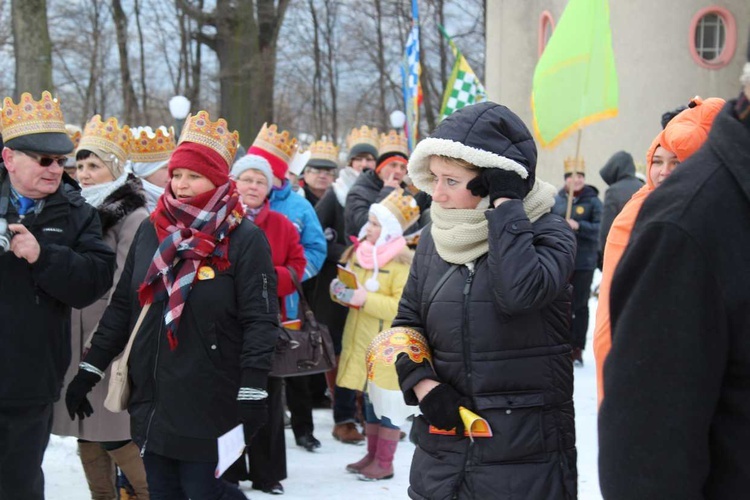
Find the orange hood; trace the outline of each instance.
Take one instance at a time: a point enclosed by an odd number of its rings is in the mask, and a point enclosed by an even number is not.
[[[652,143],[647,153],[647,185],[650,191],[655,187],[650,177],[650,172],[654,153],[657,147],[661,146],[676,155],[680,162],[684,161],[698,150],[706,140],[713,121],[725,104],[725,100],[720,98],[709,98],[703,101],[699,96],[690,101],[689,108],[681,112],[668,123],[667,127],[658,134]]]

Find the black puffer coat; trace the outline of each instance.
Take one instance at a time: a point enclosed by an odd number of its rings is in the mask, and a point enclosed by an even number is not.
[[[489,224],[489,252],[477,260],[474,271],[459,265],[435,293],[436,286],[452,267],[438,255],[429,227],[423,232],[393,326],[408,326],[424,331],[431,349],[437,378],[472,399],[470,408],[489,421],[493,438],[477,438],[473,444],[468,438],[431,434],[423,416],[414,421],[418,443],[411,469],[409,496],[414,499],[501,499],[554,500],[575,498],[577,484],[572,365],[568,337],[571,291],[566,282],[574,267],[575,236],[563,219],[548,213],[532,224],[524,212],[522,202],[513,199],[486,213]],[[430,369],[416,370],[401,386],[408,404],[418,404],[412,387],[425,378],[435,378]],[[426,303],[434,292],[434,301]]]
[[[592,186],[586,184],[579,194],[573,198],[571,218],[579,223],[579,228],[575,233],[577,241],[577,250],[575,264],[575,271],[583,270],[588,271],[593,270],[597,267],[599,247],[599,235],[602,211],[602,204],[598,197],[598,190]],[[565,217],[568,193],[565,189],[561,189],[556,197],[552,212],[560,216]]]
[[[164,326],[165,300],[153,303],[135,339],[128,363],[131,391],[128,407],[130,413],[132,438],[141,447],[152,453],[180,460],[193,461],[217,461],[216,438],[239,424],[237,399],[241,370],[244,378],[246,369],[257,373],[259,382],[249,387],[265,387],[265,376],[269,371],[278,331],[278,307],[275,270],[272,264],[269,245],[263,232],[245,218],[231,234],[228,255],[231,266],[224,271],[214,270],[210,279],[196,280],[188,296],[176,335],[178,346],[171,351]],[[123,350],[140,313],[137,294],[159,243],[153,223],[147,219],[141,225],[134,239],[116,290],[92,340],[92,349],[85,361],[95,354],[108,353],[94,366],[105,366]]]
[[[602,212],[599,239],[599,250],[603,253],[609,231],[614,220],[635,192],[643,186],[643,182],[635,176],[636,169],[632,156],[624,150],[614,154],[599,171],[600,176],[609,186],[605,193]]]

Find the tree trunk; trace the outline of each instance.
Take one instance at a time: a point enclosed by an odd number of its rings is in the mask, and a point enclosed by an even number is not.
[[[14,97],[18,100],[22,92],[30,92],[36,99],[40,98],[42,90],[53,92],[51,44],[48,29],[46,0],[12,0],[12,25],[15,62],[15,88]]]
[[[133,85],[129,67],[127,43],[128,39],[127,18],[125,14],[120,0],[112,0],[113,15],[113,19],[115,23],[120,64],[120,69],[123,100],[123,117],[126,124],[135,124],[139,118],[138,113],[138,104],[136,94]]]
[[[329,89],[331,101],[331,130],[333,137],[330,139],[334,142],[338,142],[338,95],[337,91],[338,83],[338,75],[335,56],[335,38],[334,33],[337,22],[337,7],[336,3],[330,0],[326,0],[326,31],[325,35],[327,48],[327,68],[329,83]]]
[[[380,113],[380,125],[381,131],[387,131],[390,127],[387,108],[386,107],[386,96],[387,92],[386,85],[386,74],[385,51],[383,37],[383,17],[381,0],[375,0],[376,18],[376,30],[378,54],[378,60],[377,64],[378,70],[379,109]]]
[[[142,112],[144,121],[148,121],[149,117],[148,96],[147,85],[145,71],[145,53],[143,32],[141,24],[140,11],[140,0],[134,0],[134,14],[137,28],[139,45],[140,59],[141,98]]]
[[[308,0],[308,4],[313,24],[313,45],[314,63],[313,86],[313,102],[312,102],[314,121],[314,133],[316,138],[320,138],[324,131],[323,100],[320,40],[320,26],[316,9],[314,4],[314,0]]]

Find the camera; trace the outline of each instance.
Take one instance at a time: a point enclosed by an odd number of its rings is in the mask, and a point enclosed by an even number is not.
[[[10,231],[8,227],[8,223],[6,219],[0,216],[0,255],[1,255],[10,249],[11,240],[14,234],[14,233]]]

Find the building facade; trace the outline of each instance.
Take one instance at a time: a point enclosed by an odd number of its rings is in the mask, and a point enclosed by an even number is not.
[[[587,170],[587,182],[602,188],[607,187],[597,173],[611,155],[620,150],[631,152],[637,164],[644,164],[647,149],[660,128],[662,113],[687,104],[692,96],[734,98],[740,90],[739,78],[744,64],[750,26],[750,0],[613,0],[609,3],[613,45],[619,83],[619,114],[615,118],[596,123],[583,129],[581,147]],[[487,8],[486,88],[490,99],[506,105],[513,110],[530,126],[532,122],[530,100],[534,70],[539,57],[567,4],[567,0],[488,0]],[[575,133],[551,149],[539,148],[538,176],[559,186],[563,184],[563,160],[576,154],[576,138]]]

